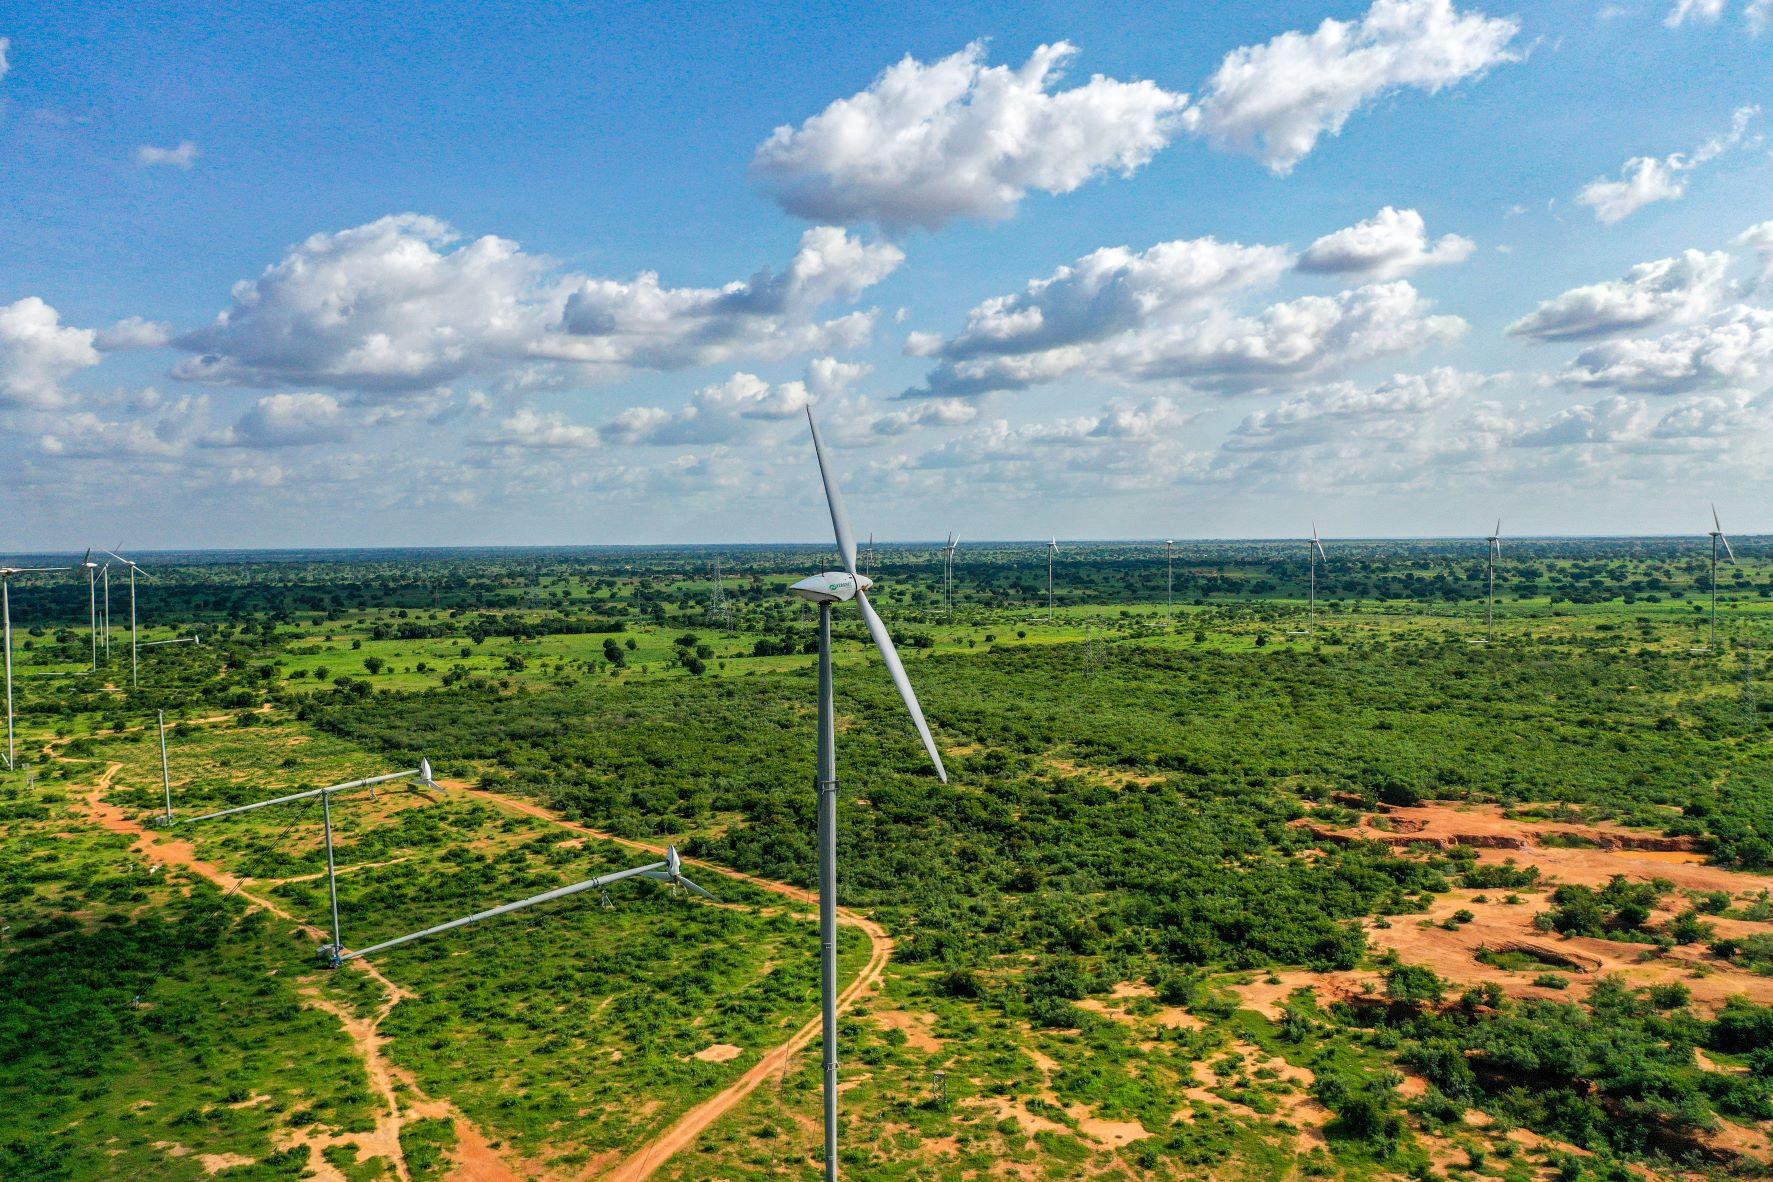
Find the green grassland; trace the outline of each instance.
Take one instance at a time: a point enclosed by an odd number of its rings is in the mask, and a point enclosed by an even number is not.
[[[882,549],[880,602],[943,748],[951,782],[935,780],[856,621],[837,622],[843,900],[882,921],[896,944],[883,989],[846,1014],[845,1152],[854,1178],[972,1177],[1608,1176],[1641,1163],[1742,1170],[1696,1149],[1706,1137],[1773,1118],[1773,1010],[1706,1014],[1617,985],[1584,983],[1561,1002],[1506,1002],[1397,967],[1368,939],[1364,920],[1410,923],[1472,869],[1460,852],[1316,843],[1296,820],[1349,824],[1380,806],[1433,800],[1495,803],[1520,816],[1558,808],[1696,842],[1715,864],[1764,874],[1773,863],[1772,567],[1751,542],[1724,581],[1719,652],[1704,651],[1703,562],[1688,543],[1524,542],[1486,645],[1479,559],[1463,544],[1346,544],[1320,582],[1319,616],[1306,636],[1303,548],[1232,544],[1177,560],[1177,603],[1166,602],[1162,548],[1102,547],[1065,553],[1059,609],[1046,619],[1043,562],[1014,547],[973,551],[954,618],[943,614],[928,552]],[[19,594],[21,734],[32,771],[0,776],[0,1178],[206,1177],[205,1153],[229,1180],[303,1177],[307,1139],[364,1134],[381,1106],[338,1012],[374,1016],[391,1000],[368,975],[320,968],[311,935],[176,866],[161,867],[94,823],[85,797],[111,762],[120,764],[104,799],[145,823],[163,808],[152,715],[165,709],[179,816],[433,761],[446,780],[471,782],[622,838],[679,842],[687,855],[804,888],[814,881],[812,615],[780,593],[819,553],[756,549],[722,556],[725,611],[712,611],[705,556],[661,551],[313,558],[178,565],[143,603],[156,637],[203,630],[206,643],[145,649],[141,685],[130,687],[125,643],[96,674],[41,677],[82,667],[84,590]],[[719,907],[636,882],[548,906],[378,956],[377,967],[405,996],[379,1022],[386,1058],[418,1094],[447,1100],[515,1158],[566,1174],[616,1160],[745,1071],[816,1012],[816,935],[803,904],[706,875]],[[461,791],[394,788],[334,800],[342,925],[350,947],[617,868],[645,856]],[[683,1179],[816,1177],[819,1071],[815,1043],[657,1175]],[[328,924],[318,808],[312,801],[164,833],[308,925]],[[1392,1000],[1375,1012],[1294,1000],[1272,1020],[1243,1005],[1238,991],[1298,970],[1380,974]],[[413,1175],[445,1175],[455,1135],[447,1119],[410,1122],[400,1140]],[[326,1159],[351,1178],[388,1177],[389,1163],[333,1143]],[[861,969],[867,941],[845,928],[845,976]]]

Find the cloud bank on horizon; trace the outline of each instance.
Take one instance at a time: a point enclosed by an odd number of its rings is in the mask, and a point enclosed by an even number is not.
[[[1090,510],[1183,496],[1417,495],[1462,481],[1496,491],[1682,480],[1694,455],[1749,480],[1773,450],[1773,210],[1748,208],[1712,236],[1677,230],[1654,252],[1622,257],[1612,240],[1744,173],[1770,179],[1758,108],[1720,78],[1712,128],[1662,155],[1584,154],[1518,182],[1506,215],[1373,166],[1371,183],[1349,170],[1387,147],[1385,125],[1405,117],[1428,129],[1409,151],[1458,175],[1432,130],[1450,109],[1521,85],[1555,56],[1521,19],[1443,0],[1373,0],[1363,12],[1254,36],[1190,78],[1073,77],[1088,42],[1040,43],[1018,63],[994,64],[985,39],[925,60],[907,52],[863,85],[709,163],[780,210],[756,261],[720,273],[682,249],[643,269],[589,266],[596,242],[562,260],[497,233],[466,234],[433,212],[395,210],[260,251],[262,270],[209,297],[207,320],[158,306],[111,307],[108,317],[72,317],[38,293],[0,291],[0,444],[24,498],[52,520],[91,510],[146,472],[164,478],[154,503],[170,513],[205,504],[245,516],[275,501],[298,514],[336,498],[459,522],[489,512],[538,515],[564,500],[583,521],[650,497],[727,515],[766,536],[793,528],[767,508],[800,478],[800,412],[818,405],[834,444],[854,452],[855,483],[917,518],[962,496],[992,497],[1010,523],[1059,502]],[[202,134],[159,138],[119,155],[165,184],[196,184],[238,165]],[[1769,20],[1768,1],[1681,0],[1652,21],[1662,36],[1759,36]],[[1529,217],[1610,263],[1542,280],[1500,236]],[[1181,233],[1116,236],[1102,215],[1070,227],[1065,211],[1100,200],[1162,210]],[[1203,227],[1178,176],[1255,194],[1242,217]],[[29,70],[12,35],[0,37],[0,99]],[[988,253],[975,269],[958,264],[946,243],[957,237]],[[1629,109],[1585,112],[1635,135]],[[1481,119],[1460,135],[1506,135]],[[1581,218],[1556,213],[1572,192]]]

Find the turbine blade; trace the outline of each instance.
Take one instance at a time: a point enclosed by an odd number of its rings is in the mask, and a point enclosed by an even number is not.
[[[841,494],[827,458],[820,433],[810,407],[807,407],[807,415],[823,483],[832,519],[835,537],[845,569],[853,578],[857,575],[856,552]]]
[[[1711,503],[1711,510],[1714,521],[1714,530],[1721,532],[1721,525],[1715,503]]]
[[[680,874],[677,879],[681,885],[694,892],[708,899],[717,901],[717,897],[709,891]]]
[[[1728,561],[1733,565],[1737,564],[1727,538],[1720,531],[1719,540],[1722,542]]]
[[[865,592],[858,591],[856,599],[867,627],[906,705],[939,778],[943,783],[947,783],[947,775],[937,747],[920,707],[918,700],[884,623],[872,607]]]

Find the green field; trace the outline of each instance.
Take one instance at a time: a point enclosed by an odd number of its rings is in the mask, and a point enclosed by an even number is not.
[[[1160,549],[1080,548],[1062,563],[1061,607],[1046,619],[1044,574],[1021,548],[975,549],[954,618],[942,614],[928,552],[883,550],[879,599],[942,747],[951,782],[930,774],[890,683],[854,621],[840,616],[837,683],[844,904],[880,922],[894,947],[883,978],[845,1013],[844,1145],[852,1178],[1587,1177],[1764,1170],[1773,1110],[1773,695],[1773,567],[1749,541],[1719,603],[1719,650],[1706,648],[1703,568],[1684,542],[1522,542],[1486,645],[1480,567],[1465,543],[1361,543],[1323,573],[1315,628],[1304,636],[1303,552],[1249,543],[1185,553],[1170,607]],[[152,822],[163,806],[153,712],[167,710],[175,807],[181,816],[434,761],[444,789],[361,792],[334,801],[342,927],[351,947],[641,861],[635,840],[792,888],[814,883],[812,615],[779,594],[818,554],[760,549],[723,556],[725,611],[713,614],[703,555],[654,551],[173,563],[142,606],[154,636],[202,632],[206,643],[147,649],[138,688],[114,633],[111,666],[78,676],[85,590],[18,584],[21,769],[0,779],[0,1177],[30,1179],[466,1176],[482,1150],[526,1177],[598,1177],[758,1065],[816,1015],[817,941],[808,903],[705,869],[717,906],[641,881],[559,902],[375,957],[375,972],[323,969],[314,950],[329,913],[318,808],[312,801],[169,830]],[[789,1056],[653,1176],[688,1180],[817,1176],[818,1041]],[[1505,852],[1545,872],[1519,881],[1496,868],[1504,851],[1415,841],[1397,823],[1423,804],[1504,827],[1583,824],[1610,844],[1544,837]],[[1621,967],[1534,987],[1559,961],[1459,945],[1463,906],[1482,930],[1505,894],[1522,944],[1562,941]],[[1622,858],[1621,884],[1584,895],[1583,861],[1641,848],[1666,859]],[[851,924],[841,944],[846,981],[862,971],[871,940]],[[1395,955],[1397,945],[1434,950],[1432,968]]]

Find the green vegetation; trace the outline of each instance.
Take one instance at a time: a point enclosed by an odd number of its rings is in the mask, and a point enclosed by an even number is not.
[[[1304,556],[1264,545],[1205,548],[1178,564],[1176,619],[1162,609],[1162,553],[1089,547],[1067,555],[1057,619],[1033,611],[1045,573],[1014,548],[964,550],[959,613],[942,617],[929,553],[884,548],[881,593],[952,776],[933,778],[855,621],[838,628],[843,902],[884,924],[895,946],[884,984],[845,1016],[847,1152],[854,1177],[961,1179],[1005,1162],[1050,1177],[1429,1176],[1579,1169],[1600,1177],[1628,1162],[1713,1161],[1770,1117],[1773,1026],[1764,1000],[1721,1001],[1707,977],[1762,988],[1773,969],[1773,710],[1763,709],[1773,574],[1750,544],[1726,588],[1723,652],[1696,653],[1695,557],[1658,541],[1521,544],[1493,645],[1471,645],[1481,552],[1442,544],[1349,546],[1337,560],[1316,637],[1295,636]],[[83,676],[83,602],[47,582],[17,586],[22,727],[36,778],[0,776],[0,1178],[297,1178],[323,1160],[347,1178],[445,1177],[465,1147],[444,1100],[501,1152],[566,1175],[609,1165],[753,1067],[815,1014],[816,946],[806,904],[719,876],[714,907],[636,882],[468,929],[375,958],[379,973],[321,970],[313,949],[328,910],[316,806],[291,806],[152,836],[144,849],[98,825],[145,823],[162,809],[153,711],[168,710],[176,808],[181,816],[414,765],[495,793],[384,791],[334,800],[344,937],[354,947],[650,857],[517,809],[525,801],[596,830],[801,888],[813,885],[811,615],[779,593],[820,555],[763,548],[722,555],[724,610],[712,611],[704,555],[663,550],[312,557],[171,566],[142,604],[154,637],[200,629],[206,644],[152,649],[135,690],[118,664]],[[665,1167],[659,1177],[762,1179],[817,1153],[816,1042]],[[1417,843],[1396,807],[1469,805],[1543,830],[1545,852],[1605,860],[1595,826],[1697,851],[1715,877],[1690,890],[1673,865],[1572,881],[1538,850]],[[1690,981],[1570,978],[1571,963],[1488,940],[1504,911],[1537,943],[1603,941],[1621,961],[1691,966]],[[390,1139],[377,1126],[389,1104],[352,1029],[367,1022],[412,1114]],[[1456,978],[1388,952],[1403,931],[1470,962]],[[210,869],[169,864],[153,843],[174,837]],[[860,971],[869,941],[844,928],[844,973]]]

